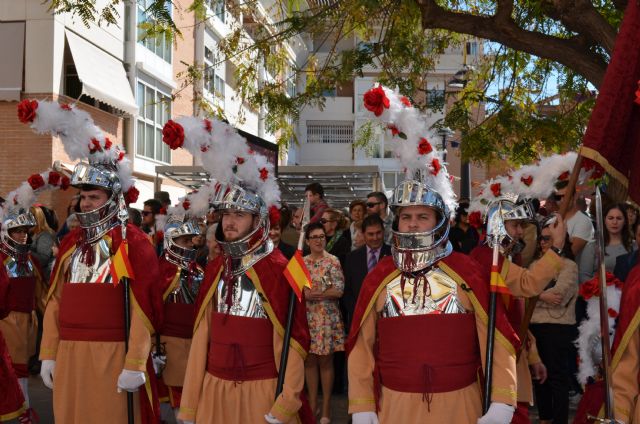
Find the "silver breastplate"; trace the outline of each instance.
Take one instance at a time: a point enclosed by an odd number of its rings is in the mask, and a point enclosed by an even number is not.
[[[82,250],[78,247],[73,253],[70,262],[70,269],[69,282],[74,283],[104,283],[113,284],[110,268],[111,260],[109,246],[105,239],[101,239],[92,246],[94,259],[93,264],[87,265],[82,258]]]
[[[191,273],[191,278],[189,278],[189,272],[181,268],[179,281],[175,289],[171,291],[166,300],[167,303],[173,303],[194,304],[198,294],[204,275],[200,272]]]
[[[230,286],[233,287],[231,307],[228,312],[230,315],[257,318],[268,318],[262,304],[262,300],[259,293],[252,282],[245,274],[233,277],[234,284],[229,284],[222,279],[220,279],[216,293],[217,311],[221,313],[227,313],[228,307],[226,303],[227,296],[227,292]]]
[[[455,281],[440,269],[436,268],[431,270],[426,273],[428,285],[425,290],[425,280],[406,276],[405,278],[404,293],[401,288],[401,274],[386,286],[386,298],[382,313],[382,317],[393,317],[411,315],[442,314],[463,313],[467,312],[458,297],[458,287]]]
[[[9,256],[9,258],[5,264],[5,268],[9,278],[30,277],[34,275],[34,268],[32,263],[30,260],[26,260],[23,265],[18,263],[13,256]]]

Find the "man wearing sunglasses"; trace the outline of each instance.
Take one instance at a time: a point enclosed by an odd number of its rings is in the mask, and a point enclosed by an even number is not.
[[[366,207],[367,209],[367,215],[378,215],[382,220],[384,224],[384,239],[385,243],[390,244],[392,235],[391,229],[394,218],[393,214],[388,209],[388,200],[386,195],[381,192],[372,192],[367,195]]]

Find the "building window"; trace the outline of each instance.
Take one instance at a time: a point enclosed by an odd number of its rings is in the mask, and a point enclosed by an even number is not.
[[[219,56],[215,54],[213,49],[205,46],[204,63],[205,67],[204,76],[204,87],[207,92],[219,102],[222,107],[224,105],[225,93],[225,85],[223,63],[219,60]]]
[[[162,131],[163,125],[171,118],[170,101],[170,96],[156,89],[156,88],[138,81],[137,84],[137,104],[139,109],[137,120],[136,149],[136,154],[157,161],[167,163],[171,163],[171,157],[169,147],[162,140]]]
[[[162,35],[155,37],[146,37],[146,31],[140,27],[140,24],[151,22],[153,18],[147,11],[147,10],[153,2],[153,0],[137,0],[138,16],[138,42],[168,63],[171,63],[172,57],[172,40]],[[171,1],[167,0],[165,3],[165,8],[171,13]]]
[[[354,125],[352,121],[336,122],[319,122],[307,121],[307,143],[314,143],[339,144],[353,143],[354,137]]]
[[[467,55],[469,55],[476,56],[478,53],[478,43],[474,41],[472,42],[466,42],[466,51]]]
[[[225,0],[205,0],[205,3],[208,7],[213,15],[217,17],[221,22],[225,22]]]

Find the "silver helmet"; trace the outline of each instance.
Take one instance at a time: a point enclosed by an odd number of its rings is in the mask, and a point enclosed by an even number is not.
[[[197,222],[190,220],[183,215],[170,215],[164,228],[164,250],[165,256],[168,261],[185,269],[187,269],[190,263],[195,260],[196,253],[196,249],[182,247],[175,243],[175,239],[182,236],[195,236],[201,234],[200,227]]]
[[[0,232],[0,241],[4,250],[12,256],[19,254],[26,254],[29,250],[29,244],[14,239],[9,235],[9,231],[15,229],[23,227],[28,229],[35,227],[37,223],[33,214],[28,209],[20,208],[14,208],[7,211],[3,217],[2,222],[2,228]]]
[[[524,244],[523,240],[515,239],[508,234],[505,226],[505,222],[514,220],[530,222],[535,221],[535,213],[529,199],[520,199],[517,195],[509,194],[505,194],[490,203],[487,207],[486,215],[487,233],[487,243],[492,247],[498,244],[502,254],[509,255],[518,254],[523,250]]]
[[[121,183],[117,170],[117,165],[114,163],[91,163],[91,164],[80,162],[75,167],[71,179],[71,185],[80,189],[89,187],[103,189],[109,194],[109,198],[105,204],[91,211],[76,213],[81,227],[87,235],[87,241],[91,242],[100,238],[111,228],[119,222],[128,219],[128,214]]]
[[[449,255],[452,251],[452,247],[448,240],[449,226],[449,211],[441,196],[427,185],[417,180],[405,180],[395,188],[391,202],[391,208],[398,218],[399,209],[409,206],[426,206],[436,211],[438,222],[431,230],[417,233],[407,233],[399,232],[395,222],[392,230],[392,257],[397,268],[404,272],[418,272],[432,265],[439,260]]]
[[[235,264],[232,272],[236,275],[245,271],[261,258],[269,254],[273,249],[273,244],[269,237],[270,226],[268,209],[263,199],[255,193],[234,183],[217,183],[211,201],[214,208],[218,211],[239,210],[248,212],[259,218],[258,223],[252,231],[241,239],[233,241],[224,241],[223,226],[219,224],[216,230],[216,240],[220,246],[224,256],[229,257],[233,260],[240,260],[241,264]]]

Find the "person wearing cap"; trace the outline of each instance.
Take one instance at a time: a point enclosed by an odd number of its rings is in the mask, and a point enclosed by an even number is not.
[[[185,422],[210,423],[235,422],[258,423],[262,422],[279,423],[297,422],[302,404],[300,397],[304,382],[304,360],[310,344],[304,302],[296,304],[294,320],[283,391],[274,401],[290,287],[284,276],[287,261],[269,238],[269,215],[264,201],[252,191],[231,183],[220,185],[215,192],[214,207],[223,214],[215,235],[222,252],[221,256],[208,264],[196,307],[196,321],[178,418]]]
[[[536,218],[528,201],[517,201],[516,196],[502,196],[488,206],[487,220],[490,232],[500,228],[505,233],[500,246],[500,253],[498,265],[502,277],[511,294],[500,296],[504,303],[510,323],[515,331],[519,333],[524,313],[524,297],[532,297],[541,293],[563,268],[562,251],[565,241],[566,228],[560,215],[555,215],[555,222],[547,227],[553,236],[553,246],[537,261],[529,269],[518,266],[519,254],[524,246],[523,238],[526,225]],[[542,383],[546,380],[546,369],[539,356],[533,335],[529,331],[527,341],[523,347],[517,365],[518,391],[518,404],[512,423],[529,423],[528,407],[533,401],[532,377]],[[493,257],[493,249],[487,245],[477,246],[469,256],[476,260],[487,273],[491,272]]]
[[[177,415],[184,381],[195,317],[195,301],[204,276],[204,271],[196,262],[196,251],[193,247],[192,237],[200,234],[200,228],[197,222],[191,220],[183,214],[170,214],[164,229],[164,252],[160,259],[160,270],[162,277],[162,296],[164,303],[163,325],[160,330],[160,346],[153,346],[153,353],[164,357],[164,365],[159,382],[159,394],[161,402],[168,403]]]
[[[56,422],[124,423],[127,419],[127,402],[125,390],[134,392],[136,422],[147,420],[155,406],[147,396],[151,389],[149,378],[153,374],[149,359],[151,336],[158,319],[160,306],[154,303],[154,291],[160,278],[156,254],[144,233],[136,227],[126,223],[128,215],[117,170],[110,164],[80,163],[75,168],[71,183],[80,190],[80,211],[76,214],[80,222],[80,228],[69,233],[61,243],[58,259],[52,273],[51,284],[45,315],[40,358],[42,362],[41,375],[46,386],[53,389],[53,409]],[[127,351],[125,351],[124,284],[116,279],[111,270],[115,254],[125,238],[130,253],[128,257],[133,275],[130,280],[130,332]]]
[[[29,375],[28,364],[29,359],[35,352],[37,328],[37,320],[35,316],[36,307],[42,308],[43,304],[44,288],[40,267],[29,251],[28,231],[36,225],[35,218],[28,209],[14,208],[6,211],[3,215],[0,238],[0,285],[6,287],[5,296],[5,313],[0,322],[0,332],[6,341],[6,348],[11,359],[12,367],[21,387],[27,407],[29,407],[28,380]],[[30,423],[31,411],[30,408],[19,417],[21,423]]]
[[[493,359],[493,382],[490,407],[485,415],[482,411],[482,390],[478,377],[484,368],[487,332],[488,274],[479,264],[466,256],[453,251],[447,237],[449,226],[449,210],[440,194],[421,181],[405,180],[394,191],[391,206],[396,219],[392,231],[392,255],[381,259],[365,279],[356,306],[348,340],[349,408],[354,424],[447,422],[458,423],[508,423],[513,413],[516,399],[515,356],[518,341],[501,307],[497,310],[496,341]]]

